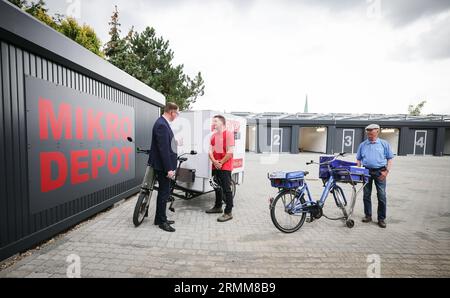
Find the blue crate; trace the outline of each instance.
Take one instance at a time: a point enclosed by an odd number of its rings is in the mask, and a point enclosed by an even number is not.
[[[369,174],[369,170],[363,167],[351,166],[348,170],[347,172],[347,169],[340,168],[342,169],[337,169],[333,172],[335,180],[338,182],[345,183],[364,183],[368,180]]]
[[[332,169],[343,169],[350,170],[350,167],[356,167],[357,163],[345,161],[337,159],[337,160],[332,161],[330,165]],[[327,179],[331,176],[330,175],[327,165],[321,165],[319,168],[319,178],[323,179]],[[320,156],[320,163],[323,163],[331,160],[335,158],[334,156]]]
[[[268,177],[271,182],[271,186],[277,188],[283,188],[288,189],[297,188],[303,185],[305,176],[303,171],[288,172],[284,171],[279,171],[277,172],[273,172],[268,175]]]

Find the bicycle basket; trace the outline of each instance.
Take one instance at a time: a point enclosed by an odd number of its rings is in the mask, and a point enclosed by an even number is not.
[[[355,163],[336,159],[330,163],[331,170],[336,169],[342,169],[350,171],[350,167],[355,166],[356,168],[357,164]],[[327,165],[320,165],[319,170],[319,178],[323,179],[327,179],[331,176],[330,175],[329,169]],[[336,157],[332,156],[321,156],[320,159],[320,163],[324,163],[332,160]]]
[[[349,169],[342,168],[333,170],[334,177],[337,182],[346,183],[364,183],[368,180],[369,174],[369,170],[363,167],[351,166],[350,165]]]
[[[275,188],[283,188],[288,189],[297,188],[303,185],[304,181],[304,176],[305,176],[303,171],[288,172],[284,171],[280,171],[276,172],[273,172],[269,174],[268,173],[268,177],[271,182],[271,186]]]

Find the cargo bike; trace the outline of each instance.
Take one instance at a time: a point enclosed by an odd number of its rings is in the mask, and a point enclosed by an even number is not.
[[[198,154],[193,150],[177,157],[177,168],[175,172],[175,177],[171,180],[169,196],[168,202],[170,202],[169,210],[175,213],[174,203],[176,198],[187,200],[193,199],[200,196],[217,190],[222,191],[219,183],[215,176],[210,179],[212,190],[205,192],[199,192],[183,187],[180,183],[181,181],[186,182],[193,182],[195,179],[195,170],[181,168],[182,164],[188,160],[187,154],[193,156]],[[137,228],[144,221],[145,217],[148,217],[148,212],[153,191],[158,189],[155,173],[153,168],[148,164],[144,177],[133,214],[133,223]],[[234,198],[236,191],[236,183],[231,179],[231,185],[232,195]],[[149,155],[150,150],[145,150],[137,147],[135,152]],[[128,141],[132,141],[130,137]]]
[[[285,233],[292,233],[300,229],[303,225],[308,216],[309,222],[319,219],[323,216],[332,220],[344,220],[348,228],[354,228],[354,220],[351,219],[357,197],[367,183],[369,178],[369,171],[362,167],[357,167],[356,163],[340,160],[337,158],[345,156],[345,152],[334,156],[321,156],[319,163],[312,161],[305,164],[310,165],[315,164],[319,165],[319,178],[323,181],[324,189],[320,199],[316,201],[313,200],[308,185],[305,181],[305,177],[310,173],[306,171],[285,172],[285,171],[269,173],[268,177],[271,182],[271,186],[278,189],[278,193],[275,198],[269,198],[270,213],[272,221],[276,228]],[[338,218],[331,218],[326,216],[322,210],[330,193],[333,197],[336,205],[342,212],[343,216]],[[344,191],[338,184],[345,183],[351,185],[351,198],[348,204]]]

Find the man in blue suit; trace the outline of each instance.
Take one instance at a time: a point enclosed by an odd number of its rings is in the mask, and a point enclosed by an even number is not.
[[[159,226],[162,230],[169,232],[175,232],[175,229],[171,225],[175,222],[167,219],[166,212],[167,201],[170,194],[170,180],[174,178],[177,165],[177,145],[171,128],[169,123],[175,120],[179,114],[179,110],[177,105],[173,103],[167,103],[164,109],[164,114],[158,118],[154,125],[152,133],[152,143],[149,157],[148,164],[153,167],[159,187],[158,192],[155,219],[154,223]]]

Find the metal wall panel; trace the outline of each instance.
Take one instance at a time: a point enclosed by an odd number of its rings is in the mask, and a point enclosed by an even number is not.
[[[406,131],[405,130],[406,136],[406,141],[405,148],[406,154],[414,154],[415,143],[416,139],[415,137],[417,132],[421,131],[425,131],[426,133],[426,141],[424,149],[425,151],[425,155],[434,155],[435,151],[436,141],[436,129],[424,129],[418,128],[416,129],[410,129]],[[423,155],[421,154],[415,153],[418,155]]]
[[[340,153],[344,151],[348,153],[352,153],[347,148],[353,147],[353,153],[357,152],[359,146],[364,139],[364,129],[362,128],[358,128],[351,127],[347,128],[336,128],[335,132],[334,133],[334,144],[333,153]],[[354,131],[354,135],[352,132],[352,135],[351,140],[346,138],[344,143],[344,131],[348,132],[349,131]],[[345,142],[348,142],[352,144],[349,146],[345,146]],[[333,133],[330,129],[327,133]]]

